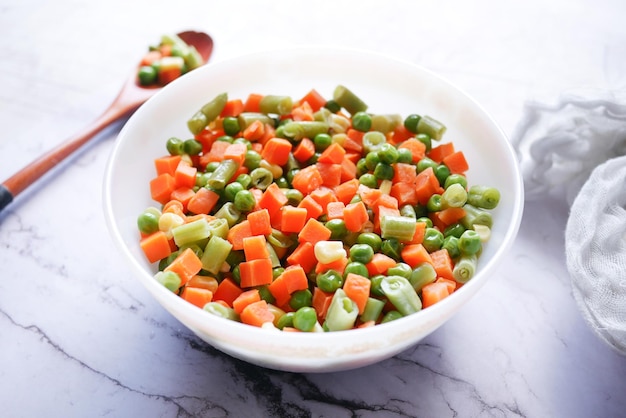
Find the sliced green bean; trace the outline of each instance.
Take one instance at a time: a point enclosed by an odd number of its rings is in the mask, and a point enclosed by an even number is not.
[[[203,269],[213,274],[217,274],[226,260],[232,249],[232,244],[227,240],[217,236],[212,236],[205,247],[203,256],[201,259]]]
[[[293,107],[293,102],[291,96],[271,95],[266,95],[259,101],[259,109],[261,113],[268,114],[286,115],[290,113]]]
[[[268,124],[274,127],[274,119],[262,113],[254,112],[243,112],[238,115],[237,119],[240,129],[240,130],[244,130],[257,120],[264,124]]]
[[[240,211],[236,209],[234,203],[230,202],[225,202],[222,206],[215,214],[216,218],[225,219],[230,227],[237,223],[241,215]]]
[[[416,292],[420,292],[423,287],[427,284],[434,282],[437,278],[437,274],[434,268],[431,264],[427,262],[423,262],[414,267],[411,274],[409,281]]]
[[[316,135],[323,133],[327,133],[329,129],[328,123],[319,121],[293,121],[283,125],[283,133],[286,137],[297,141],[306,138],[315,138]]]
[[[442,123],[435,119],[427,115],[423,115],[420,119],[417,125],[417,129],[418,133],[426,134],[432,139],[437,140],[441,140],[446,130],[446,126]]]
[[[416,219],[414,218],[403,216],[392,216],[386,215],[382,217],[380,225],[381,231],[381,235],[383,239],[395,238],[401,241],[411,241],[415,232],[416,224]]]
[[[468,203],[474,206],[485,209],[494,209],[499,204],[500,198],[500,194],[499,190],[493,187],[477,185],[473,185],[469,190],[468,195]]]
[[[422,308],[422,303],[411,283],[406,278],[399,276],[386,276],[382,281],[381,288],[387,298],[391,302],[398,312],[405,316],[420,311]]]
[[[222,318],[236,321],[240,320],[239,316],[234,309],[223,305],[222,303],[214,302],[208,302],[202,309],[212,314]]]
[[[359,312],[358,307],[355,302],[350,299],[342,288],[338,288],[335,292],[327,312],[325,323],[325,327],[330,331],[336,331],[347,330],[353,328]]]
[[[476,270],[478,257],[475,255],[462,255],[456,262],[453,271],[453,275],[456,281],[460,283],[465,283],[471,279],[474,275]]]
[[[468,197],[468,194],[466,190],[460,183],[455,183],[450,185],[446,188],[441,196],[441,204],[443,208],[455,207],[458,208],[462,207],[467,201]]]
[[[463,207],[466,213],[464,218],[462,218],[461,222],[466,229],[473,229],[473,225],[484,225],[490,228],[493,226],[493,219],[491,213],[486,210],[479,208],[468,203],[469,204],[464,205]]]
[[[336,87],[333,93],[333,99],[337,104],[345,109],[352,115],[358,112],[367,110],[368,106],[355,94],[346,87],[341,85]]]
[[[223,190],[227,183],[228,184],[239,167],[239,165],[236,161],[229,159],[225,160],[222,160],[217,168],[212,173],[210,177],[207,182],[208,186],[216,190]]]
[[[363,313],[360,315],[359,319],[363,322],[373,321],[377,321],[381,314],[385,305],[384,301],[370,297],[369,297],[364,309]]]

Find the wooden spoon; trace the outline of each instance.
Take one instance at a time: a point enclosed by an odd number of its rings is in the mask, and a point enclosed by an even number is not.
[[[42,176],[76,151],[98,133],[117,120],[132,113],[149,98],[159,91],[162,87],[143,87],[138,82],[136,70],[128,79],[117,96],[108,108],[94,121],[82,130],[53,149],[44,154],[3,182],[0,186],[0,213],[18,195]],[[213,49],[213,40],[208,34],[194,31],[185,31],[177,35],[189,45],[193,45],[206,63],[210,57]]]

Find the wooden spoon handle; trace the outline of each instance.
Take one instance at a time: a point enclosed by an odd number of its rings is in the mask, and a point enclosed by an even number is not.
[[[135,108],[121,108],[117,106],[111,106],[99,117],[92,123],[56,147],[41,156],[23,168],[5,181],[0,185],[0,213],[19,194],[49,171],[68,157],[106,127],[126,114],[131,112]]]

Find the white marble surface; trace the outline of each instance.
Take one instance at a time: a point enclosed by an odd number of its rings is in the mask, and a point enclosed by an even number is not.
[[[572,297],[565,261],[563,235],[568,209],[562,202],[528,202],[519,236],[492,281],[453,320],[401,355],[370,367],[335,374],[292,374],[267,370],[236,361],[204,344],[162,309],[132,277],[109,238],[101,210],[103,170],[120,125],[101,134],[95,142],[19,198],[0,216],[0,415],[8,417],[190,417],[307,417],[385,416],[392,417],[626,417],[626,357],[617,354],[597,338],[583,320]],[[214,61],[278,45],[316,44],[360,47],[403,58],[437,71],[475,97],[511,135],[528,99],[555,101],[561,92],[579,88],[620,89],[626,88],[626,4],[622,0],[429,2],[421,1],[299,2],[212,1],[206,0],[159,3],[147,0],[98,2],[29,0],[20,2],[0,0],[0,180],[5,178],[94,119],[109,104],[146,45],[163,33],[188,28],[208,30],[216,41]]]

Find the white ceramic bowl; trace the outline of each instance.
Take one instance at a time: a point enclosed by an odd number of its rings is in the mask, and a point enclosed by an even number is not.
[[[113,239],[130,265],[135,276],[166,310],[210,345],[237,358],[269,368],[298,372],[324,372],[357,368],[388,358],[412,346],[452,317],[492,276],[496,266],[511,245],[517,233],[523,209],[522,180],[514,153],[504,134],[483,109],[468,96],[437,75],[421,67],[361,51],[310,47],[259,53],[208,65],[170,84],[141,107],[127,122],[117,140],[106,171],[104,190],[105,215]],[[285,333],[269,331],[216,317],[190,304],[167,290],[152,278],[156,268],[147,262],[138,244],[136,218],[145,208],[152,205],[148,184],[154,175],[153,158],[164,154],[164,144],[169,136],[190,137],[185,121],[200,107],[219,93],[227,92],[231,98],[246,98],[249,93],[284,94],[297,99],[313,88],[329,98],[337,84],[346,85],[366,102],[373,113],[428,114],[445,123],[448,129],[443,141],[453,141],[457,149],[463,150],[470,164],[469,183],[495,186],[502,192],[501,202],[494,212],[492,236],[480,258],[478,273],[469,283],[443,301],[416,314],[382,325],[369,328],[327,333]]]

